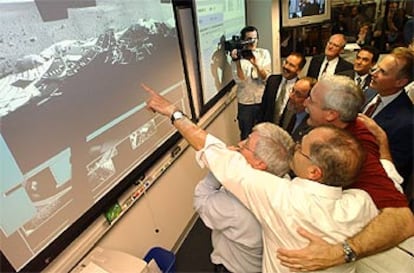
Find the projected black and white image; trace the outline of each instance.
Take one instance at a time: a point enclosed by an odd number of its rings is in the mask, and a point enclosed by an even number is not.
[[[161,92],[186,112],[190,113],[187,93],[172,6],[168,1],[140,0],[86,0],[82,1],[70,0],[61,1],[39,0],[0,0],[0,102],[0,202],[1,216],[0,229],[1,251],[16,270],[24,266],[114,187],[132,170],[140,164],[175,132],[167,120],[147,111],[145,107],[146,94],[139,86],[144,83]]]

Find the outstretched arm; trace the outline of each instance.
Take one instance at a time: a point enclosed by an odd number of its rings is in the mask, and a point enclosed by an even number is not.
[[[356,254],[358,259],[381,252],[396,246],[404,240],[414,235],[414,218],[412,213],[408,207],[403,208],[386,208],[376,217],[358,234],[347,240],[349,244]],[[328,243],[321,238],[302,229],[297,230],[302,236],[310,241],[308,246],[302,249],[296,250],[278,249],[277,256],[283,265],[297,271],[309,271],[318,270],[345,263],[345,255],[343,249],[342,244],[333,245]]]
[[[202,129],[196,125],[188,118],[183,118],[174,122],[174,125],[179,132],[189,143],[196,151],[200,150],[204,147],[207,135],[207,132]],[[157,112],[165,116],[170,117],[174,112],[179,110],[170,102],[155,91],[149,87],[142,83],[141,87],[146,91],[147,91],[150,97],[147,101],[147,108],[155,112]]]
[[[397,245],[404,240],[414,235],[414,216],[408,207],[394,208],[383,208],[379,215],[372,220],[364,229],[347,241],[356,254],[358,259],[384,251]],[[343,250],[342,244],[332,245],[317,236],[310,233],[303,229],[298,229],[299,234],[309,240],[309,245],[302,249],[296,250],[278,249],[277,256],[281,261],[282,264],[293,270],[308,271],[322,269],[345,263],[345,254]],[[392,163],[392,159],[389,148],[386,134],[383,129],[370,118],[364,115],[360,114],[358,118],[363,121],[366,126],[376,138],[380,149],[380,155],[381,159],[386,159]],[[389,176],[394,180],[396,179],[392,174],[389,169],[385,168]]]

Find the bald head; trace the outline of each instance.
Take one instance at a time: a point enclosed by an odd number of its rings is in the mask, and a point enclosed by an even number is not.
[[[308,134],[309,148],[309,155],[317,166],[321,168],[322,172],[322,176],[319,182],[329,185],[345,187],[353,183],[361,168],[365,157],[362,147],[358,140],[346,131],[332,126],[322,126],[314,129]]]

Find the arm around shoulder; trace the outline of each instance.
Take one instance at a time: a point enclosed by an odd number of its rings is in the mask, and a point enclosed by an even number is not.
[[[363,230],[353,237],[348,240],[349,244],[356,253],[358,258],[360,258],[375,254],[396,246],[403,241],[414,235],[414,217],[411,211],[408,207],[403,207],[393,208],[389,207],[381,210],[380,214],[373,219]]]

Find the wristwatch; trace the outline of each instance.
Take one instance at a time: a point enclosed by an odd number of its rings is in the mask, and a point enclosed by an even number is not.
[[[343,250],[345,255],[345,262],[347,263],[351,262],[355,262],[357,257],[356,253],[353,250],[350,246],[347,241],[344,241],[342,245],[343,246]]]
[[[186,116],[182,111],[178,110],[174,112],[173,112],[171,116],[171,122],[173,123],[177,120],[179,120],[185,118]]]

